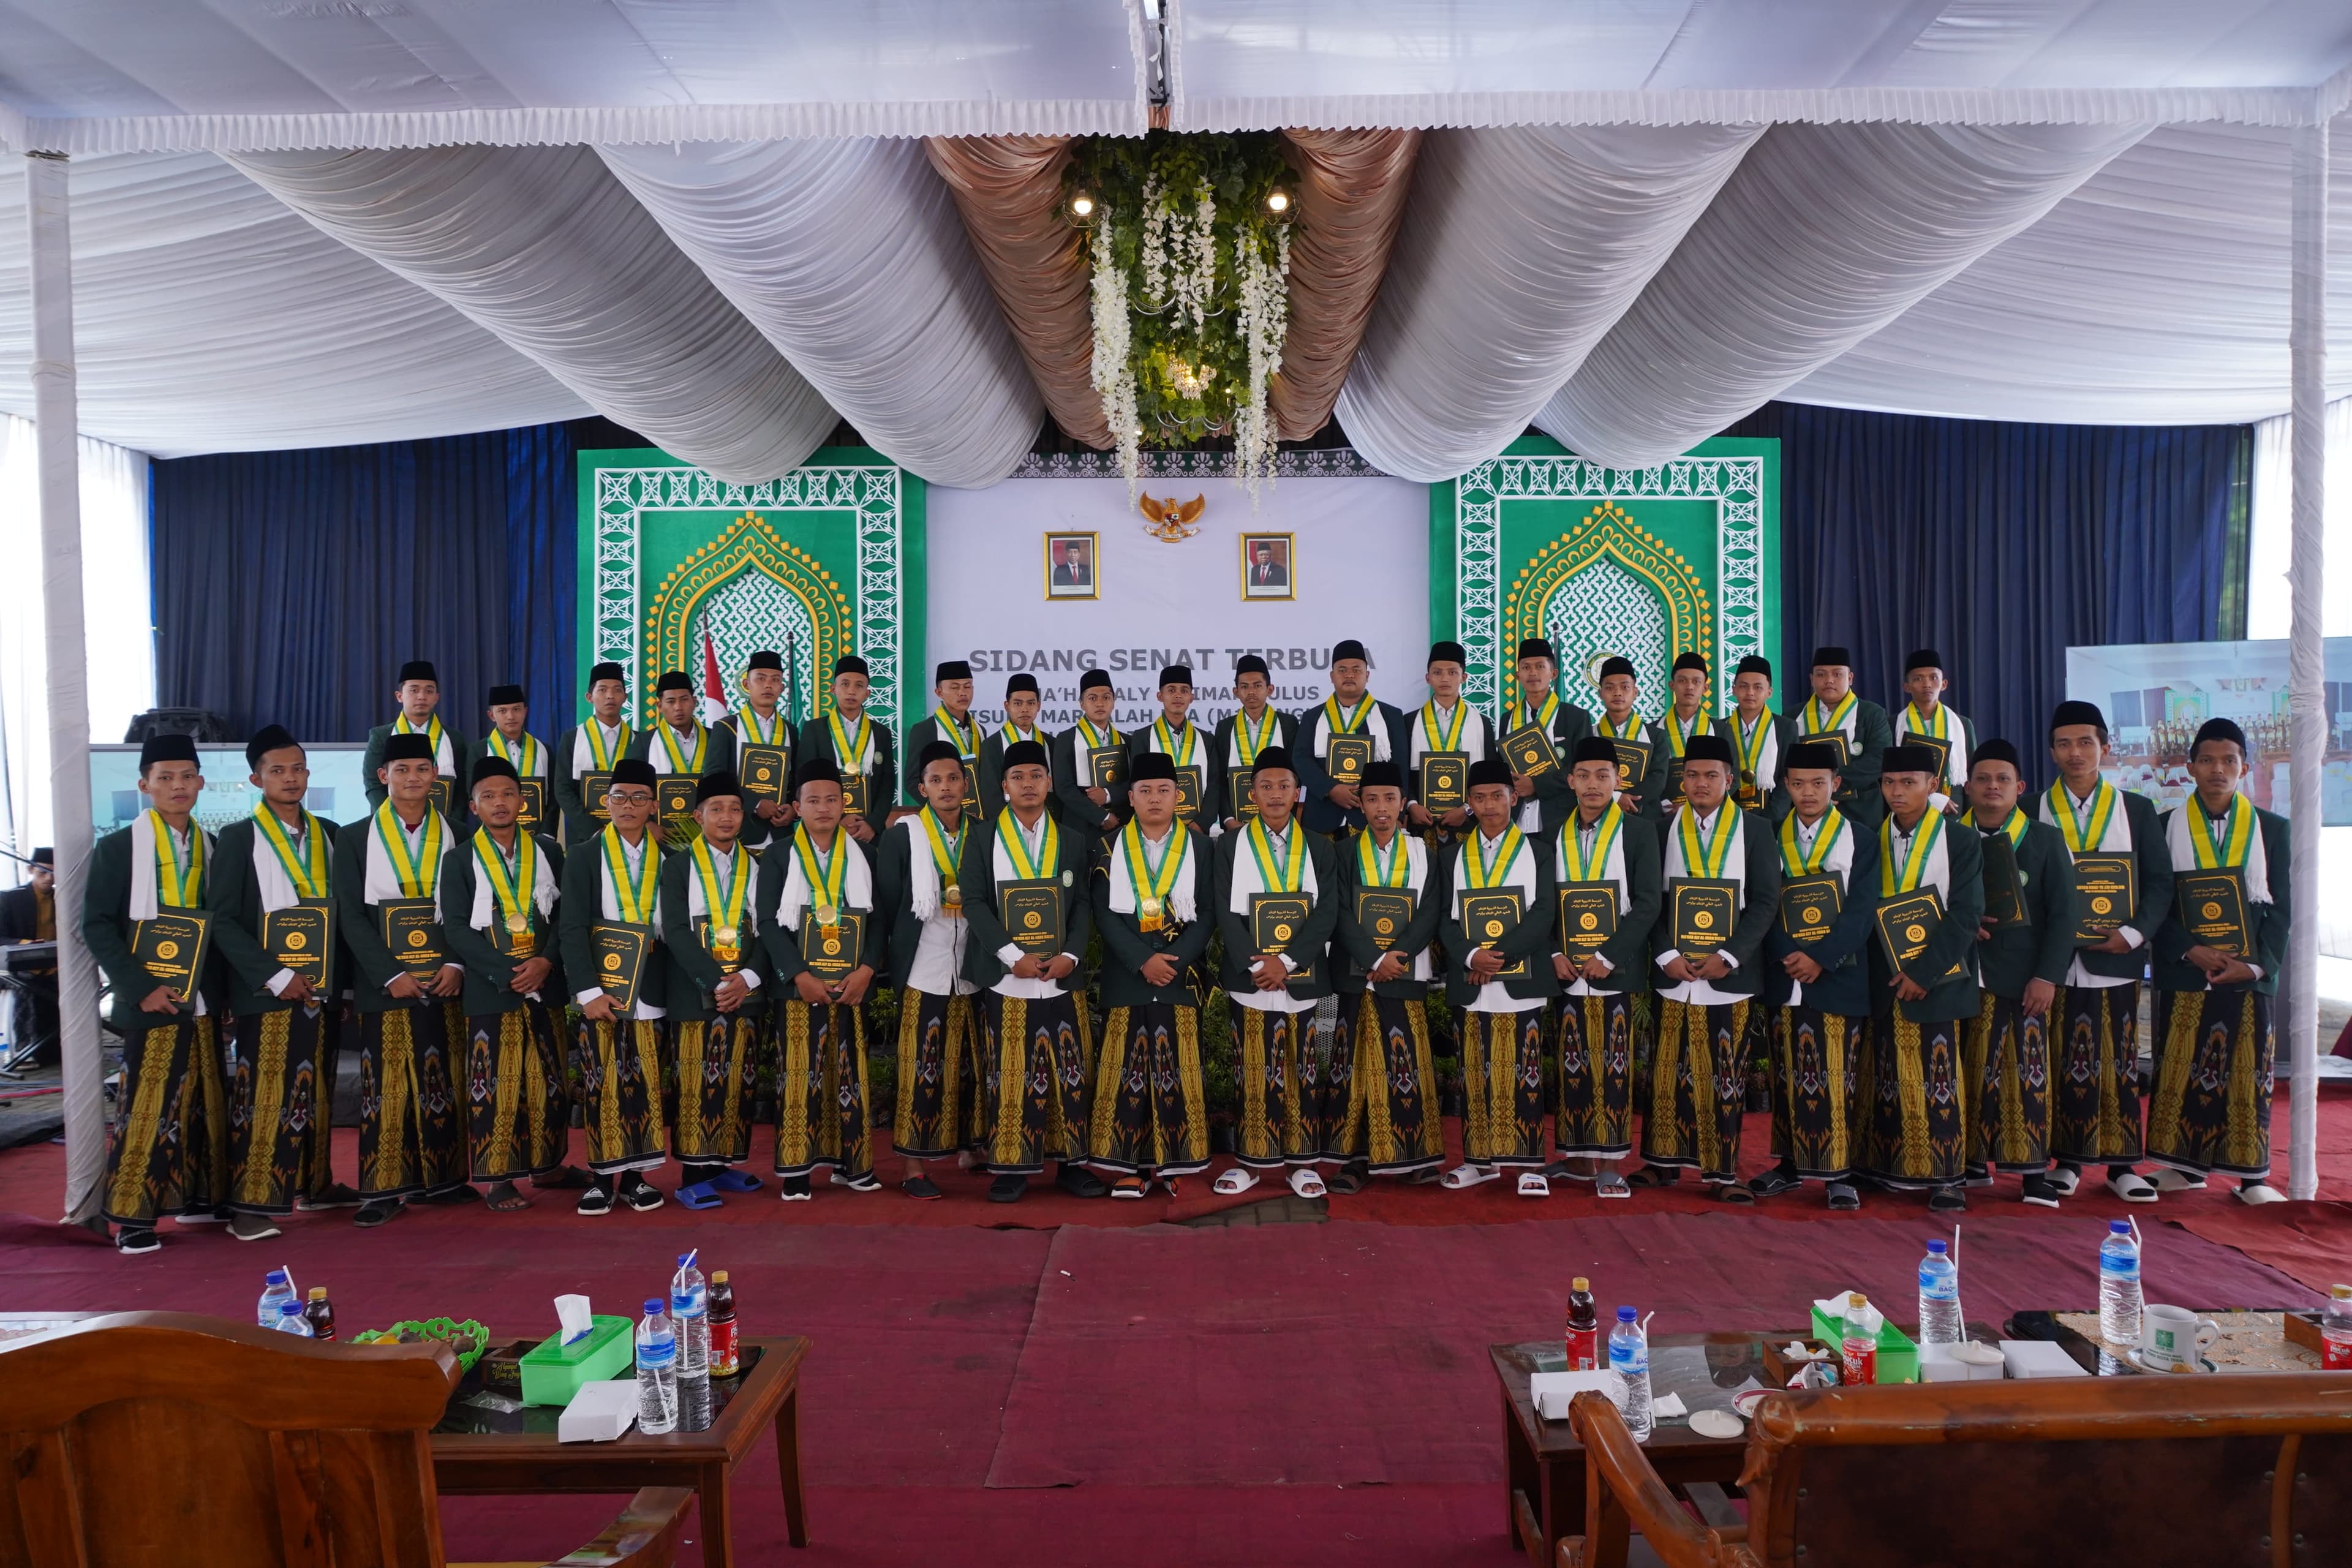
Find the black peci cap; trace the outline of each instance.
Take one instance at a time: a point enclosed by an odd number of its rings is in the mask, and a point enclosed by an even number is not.
[[[594,664],[590,670],[588,683],[591,689],[607,679],[626,685],[626,678],[623,667],[617,662],[605,661]]]
[[[774,650],[756,650],[750,655],[745,667],[747,674],[751,670],[768,669],[781,673],[783,667],[780,655]]]
[[[1825,645],[1815,647],[1811,663],[1813,667],[1845,667],[1850,668],[1852,663],[1849,649],[1842,646]]]
[[[396,684],[404,685],[411,681],[425,681],[438,684],[435,665],[429,660],[411,659],[401,666]]]
[[[1838,748],[1824,742],[1799,742],[1791,746],[1783,763],[1784,771],[1812,770],[1838,773],[1842,766]]]
[[[1259,773],[1276,770],[1289,773],[1296,778],[1297,768],[1288,747],[1280,745],[1270,745],[1259,749],[1255,770]]]
[[[1163,688],[1171,684],[1181,684],[1190,687],[1192,683],[1192,672],[1189,666],[1178,664],[1163,667],[1160,673],[1159,686]]]
[[[615,763],[611,772],[611,786],[628,784],[641,786],[650,791],[658,788],[658,777],[649,762],[639,758],[623,758]]]
[[[469,791],[479,786],[486,779],[501,778],[520,782],[520,774],[509,761],[495,755],[487,755],[478,760],[473,766],[468,785]]]
[[[658,679],[656,685],[656,695],[673,690],[683,690],[691,692],[694,689],[691,680],[684,671],[671,670],[663,673]]]
[[[2095,728],[2104,742],[2109,731],[2103,714],[2096,704],[2078,700],[2063,700],[2053,710],[2049,728],[2053,738],[2059,728],[2086,725]]]
[[[1507,788],[1515,788],[1515,781],[1508,764],[1499,758],[1489,756],[1473,763],[1467,771],[1465,792],[1490,785],[1500,785]]]
[[[1235,679],[1243,675],[1253,673],[1270,679],[1270,670],[1266,662],[1262,657],[1253,654],[1244,654],[1235,661]]]
[[[1035,741],[1016,741],[1005,748],[1002,764],[1003,771],[1007,773],[1019,766],[1033,766],[1050,769],[1050,759],[1044,744]]]
[[[527,700],[523,688],[520,684],[503,683],[490,687],[486,700],[485,707],[494,707],[524,703]]]
[[[199,762],[195,742],[192,737],[183,734],[163,734],[152,736],[142,742],[139,766],[142,774],[152,766],[163,762]],[[394,742],[406,737],[394,736]]]
[[[1736,767],[1736,759],[1728,739],[1718,733],[1709,732],[1692,736],[1686,742],[1685,748],[1685,765],[1691,762],[1708,761],[1717,762],[1727,767]]]
[[[956,763],[960,771],[962,754],[954,743],[942,740],[935,740],[922,746],[918,755],[918,777],[935,761],[947,761]]]
[[[1606,737],[1588,734],[1579,741],[1572,752],[1570,763],[1571,768],[1590,762],[1604,762],[1615,767],[1617,759],[1614,744]]]
[[[1904,672],[1906,677],[1914,670],[1924,668],[1932,668],[1941,672],[1947,668],[1940,654],[1932,648],[1915,649],[1905,657]]]
[[[1689,669],[1694,669],[1703,674],[1711,674],[1711,668],[1704,657],[1693,651],[1685,651],[1677,655],[1672,668],[1675,672]]]
[[[299,748],[299,742],[284,726],[273,723],[264,727],[249,739],[245,749],[249,767],[257,771],[263,758],[270,752],[290,748]]]
[[[1773,679],[1773,668],[1769,660],[1764,657],[1750,655],[1740,658],[1734,676],[1752,674],[1760,675],[1769,681]]]
[[[1081,693],[1093,689],[1113,689],[1113,683],[1106,671],[1098,668],[1084,671],[1079,681],[1079,689]]]
[[[1987,762],[2005,763],[2021,773],[2021,764],[2016,746],[2005,739],[1994,738],[1981,742],[1969,759],[1972,772],[1976,764]]]
[[[851,654],[839,657],[835,662],[833,673],[835,678],[845,674],[870,675],[866,661],[857,655]]]
[[[380,766],[404,760],[422,760],[432,762],[436,760],[436,749],[429,736],[424,733],[394,733],[386,739]]]
[[[698,808],[708,801],[722,796],[741,799],[742,792],[739,777],[733,770],[720,769],[702,776],[697,785],[695,804]]]
[[[1133,758],[1129,772],[1129,784],[1155,780],[1175,781],[1176,771],[1173,758],[1161,752],[1149,751],[1139,753]]]
[[[1881,753],[1881,775],[1893,773],[1915,773],[1937,776],[1942,773],[1937,755],[1930,748],[1907,744],[1895,744],[1885,748]]]
[[[1556,660],[1556,655],[1552,647],[1547,639],[1540,637],[1524,638],[1518,645],[1516,658],[1519,660],[1538,657]]]
[[[795,771],[793,780],[795,793],[810,783],[829,783],[837,785],[842,782],[842,772],[834,759],[824,756],[815,756],[803,761]]]
[[[1335,644],[1331,651],[1331,660],[1333,664],[1348,659],[1369,662],[1369,656],[1363,644],[1359,639],[1346,638]]]
[[[1622,676],[1631,679],[1637,677],[1635,668],[1630,660],[1621,656],[1612,656],[1603,661],[1599,672],[1599,679],[1605,679],[1612,676]]]
[[[972,679],[971,668],[968,661],[960,659],[940,661],[935,668],[934,685],[952,679]]]
[[[1032,695],[1038,695],[1039,686],[1034,675],[1027,672],[1013,674],[1006,681],[1005,691],[1007,698],[1016,693],[1025,692]]]
[[[2189,750],[2189,756],[2193,759],[2201,746],[2210,740],[2235,743],[2242,760],[2248,758],[2248,742],[2242,729],[2234,721],[2226,718],[2217,717],[2207,720],[2199,729]]]
[[[1359,790],[1375,787],[1392,787],[1402,791],[1404,787],[1404,772],[1398,763],[1390,760],[1375,760],[1366,765],[1359,782]]]

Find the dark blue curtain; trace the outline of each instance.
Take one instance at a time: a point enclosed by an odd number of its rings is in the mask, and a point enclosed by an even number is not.
[[[2238,426],[2161,427],[2055,426],[1940,419],[1773,404],[1725,434],[1777,437],[1781,444],[1782,641],[1777,706],[1791,710],[1807,694],[1811,651],[1824,643],[1849,647],[1864,696],[1899,705],[1903,658],[1915,647],[1933,647],[1947,659],[1952,706],[1975,721],[1979,737],[2005,736],[2017,744],[2031,777],[2043,777],[2047,716],[2064,693],[2066,647],[2214,638],[2232,550],[2244,548],[2230,529],[2232,484],[2251,459],[2251,427]]]
[[[214,710],[241,736],[274,721],[309,740],[356,741],[394,711],[393,684],[400,663],[422,657],[438,666],[445,714],[461,733],[480,734],[487,687],[509,680],[526,687],[536,729],[547,739],[573,718],[574,497],[572,458],[582,432],[562,424],[436,439],[338,448],[207,456],[155,462],[152,471],[152,545],[160,702]]]

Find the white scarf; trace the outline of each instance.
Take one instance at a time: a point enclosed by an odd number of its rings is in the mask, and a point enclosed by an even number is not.
[[[592,725],[610,742],[606,752],[616,762],[621,755],[620,736],[622,725],[605,726],[592,714],[574,731],[574,742],[572,752],[572,771],[575,777],[595,770],[594,754],[589,742],[589,730]]]
[[[712,850],[714,868],[720,868],[719,863],[730,857],[735,861],[735,876],[745,879],[742,919],[746,931],[756,931],[757,888],[761,865],[760,858],[745,849],[739,840],[736,848],[724,857]],[[689,919],[706,917],[709,914],[701,877],[688,851],[687,880]]]
[[[1464,896],[1475,891],[1495,891],[1516,889],[1523,894],[1522,906],[1531,919],[1542,914],[1534,908],[1538,879],[1538,846],[1533,838],[1523,834],[1522,845],[1511,866],[1504,870],[1502,879],[1485,889],[1472,889],[1468,885],[1467,867],[1471,857],[1491,852],[1499,853],[1499,845],[1488,847],[1482,830],[1475,826],[1460,840],[1463,870],[1454,879],[1454,891],[1457,912]],[[1628,826],[1642,826],[1629,819]]]
[[[691,725],[683,742],[678,740],[676,730],[665,721],[659,721],[649,735],[646,759],[658,774],[668,774],[677,772],[672,766],[661,731],[669,731],[669,740],[676,742],[688,766],[692,766],[698,738]],[[707,742],[707,730],[703,738]]]
[[[493,726],[484,741],[485,753],[501,756],[514,765],[520,776],[526,779],[545,777],[547,771],[546,751],[536,739],[526,731],[519,742],[508,742],[502,733]]]
[[[1250,908],[1249,900],[1252,895],[1266,891],[1251,848],[1251,836],[1246,831],[1238,836],[1228,911],[1246,918]],[[1301,890],[1312,900],[1319,894],[1311,849],[1302,859]],[[1268,830],[1268,841],[1274,844],[1278,857],[1286,851],[1287,836],[1306,831],[1295,815],[1282,837]]]
[[[1197,919],[1202,853],[1191,842],[1182,822],[1171,824],[1165,854],[1182,856],[1182,864],[1169,891],[1169,909],[1178,922],[1189,924]],[[1109,837],[1108,854],[1112,868],[1108,881],[1108,907],[1114,912],[1135,915],[1139,896],[1125,844],[1125,828]],[[1151,852],[1149,837],[1143,841],[1147,856]],[[1152,868],[1147,858],[1147,876]],[[1164,858],[1159,868],[1165,869]]]
[[[910,908],[919,921],[929,922],[940,916],[943,893],[942,881],[919,813],[902,821],[897,827],[907,835],[910,880]],[[969,805],[960,815],[967,852],[981,828],[977,812]],[[959,913],[949,917],[960,922],[963,917]]]
[[[2108,820],[2095,852],[2109,854],[2130,854],[2134,848],[2127,808],[2129,793],[2118,785],[2116,807]],[[2051,805],[2048,791],[2040,791],[2034,796],[2034,817],[2058,826],[2050,815]],[[2071,804],[2076,802],[2070,786],[2062,780],[2057,786]]]
[[[363,821],[368,828],[364,862],[362,899],[371,905],[410,898],[404,889],[383,843],[373,811]],[[414,831],[409,833],[394,813],[395,824],[404,831],[411,845],[419,847],[436,813],[430,805]],[[432,880],[432,887],[423,897],[436,897],[442,865],[438,859],[425,868]],[[443,851],[465,843],[443,820]]]
[[[156,876],[156,854],[153,820],[143,808],[131,822],[131,883],[126,914],[133,922],[156,919],[160,910]],[[192,816],[189,829],[191,842],[202,836],[208,862],[214,843],[210,836]]]
[[[1778,741],[1771,711],[1769,707],[1759,711],[1757,721],[1763,731],[1756,759],[1755,785],[1760,797],[1769,793],[1777,764]],[[1741,739],[1743,720],[1736,710],[1722,720],[1718,726],[1732,744],[1735,755],[1735,773],[1741,764],[1737,760],[1745,753]]]
[[[1373,744],[1374,760],[1391,760],[1391,741],[1388,728],[1376,699],[1368,692],[1362,700],[1363,709],[1361,722],[1353,733],[1370,738]],[[1330,722],[1330,709],[1319,703],[1311,712],[1321,715],[1325,721],[1318,731],[1314,755],[1328,758],[1328,742],[1334,731]]]
[[[299,895],[257,822],[255,826],[250,859],[254,867],[257,896],[265,913],[278,912],[293,907],[299,902]],[[299,828],[286,828],[289,840],[299,845],[308,836],[307,821]],[[331,858],[333,835],[325,835],[323,847]],[[152,878],[152,854],[149,858]]]
[[[1950,895],[1948,834],[1955,829],[1948,823],[1944,832],[1938,833],[1929,850],[1919,886],[1915,891],[1932,887],[1948,909]],[[1901,844],[1910,843],[1890,816],[1886,820],[1888,854],[1893,857],[1893,873],[1899,874],[1903,868]],[[1912,837],[1927,829],[1934,819],[1934,810],[1931,806],[1915,826]],[[1972,823],[1964,821],[1960,825],[1965,830],[1975,831]],[[1882,877],[1890,874],[1883,868]]]
[[[542,841],[534,858],[534,883],[531,900],[542,918],[551,917],[559,889],[548,847]],[[480,875],[477,865],[473,898],[467,922],[470,929],[488,931],[499,917],[495,905],[495,892],[489,878]],[[473,838],[469,835],[462,846],[470,857],[476,852]],[[509,876],[515,868],[511,858],[506,862]],[[519,857],[522,834],[518,831],[517,853]],[[598,847],[592,839],[588,847]],[[493,853],[499,852],[493,840]]]
[[[811,903],[811,889],[791,835],[777,838],[773,851],[783,855],[787,872],[776,918],[784,930],[798,932],[803,912]],[[862,848],[845,830],[836,827],[834,855],[848,855],[841,889],[845,905],[853,910],[871,910],[873,901],[871,870]]]
[[[2189,812],[2204,810],[2195,793],[2170,814],[2166,822],[2167,843],[2173,870],[2185,872],[2200,870],[2196,858]],[[2245,897],[2249,903],[2271,903],[2267,876],[2267,857],[2259,818],[2250,834],[2242,871]],[[2119,805],[2116,816],[2125,815]]]
[[[1717,823],[1696,821],[1695,809],[1685,803],[1666,830],[1664,877],[1669,887],[1675,878],[1691,876],[1683,855],[1681,825],[1684,816],[1691,816],[1701,843],[1706,843]],[[1750,999],[1746,995],[1718,989],[1703,979],[1664,984],[1659,993],[1664,999],[1700,1005],[1733,1004]],[[1731,835],[1721,876],[1735,884],[1735,919],[1745,907],[1745,823],[1740,822]],[[1727,797],[1717,807],[1717,814],[1739,811],[1736,802]]]
[[[1461,749],[1472,763],[1485,760],[1487,753],[1488,725],[1484,714],[1473,709],[1462,722]],[[1426,709],[1434,705],[1425,705],[1423,709],[1416,709],[1409,718],[1408,762],[1416,768],[1427,752],[1427,733],[1423,715]],[[1433,716],[1441,733],[1451,725],[1451,719]]]

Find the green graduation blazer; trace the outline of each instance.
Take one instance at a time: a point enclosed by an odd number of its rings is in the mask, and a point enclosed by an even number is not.
[[[2027,983],[2037,978],[2062,986],[2074,953],[2073,935],[2076,921],[2072,858],[2057,828],[2047,824],[2029,821],[2025,834],[2014,849],[2028,925],[2000,929],[1978,944],[1980,989],[2009,999],[2021,997]],[[1953,821],[1974,826],[1972,812]]]
[[[1098,975],[1102,1006],[1108,1008],[1164,1005],[1199,1007],[1202,998],[1192,986],[1195,969],[1205,956],[1217,922],[1208,904],[1215,889],[1215,856],[1211,841],[1198,826],[1181,826],[1196,900],[1196,919],[1179,927],[1170,910],[1158,931],[1143,931],[1137,913],[1115,911],[1108,907],[1116,857],[1123,853],[1115,837],[1097,859],[1089,886],[1094,926],[1103,940],[1105,958]],[[1172,958],[1177,971],[1166,986],[1153,987],[1140,974],[1142,964],[1160,953]]]
[[[688,887],[698,874],[691,848],[667,856],[660,872],[662,950],[667,967],[666,987],[667,1017],[679,1021],[708,1021],[719,1016],[714,994],[725,976],[693,928]],[[767,1013],[773,985],[772,961],[763,938],[758,887],[777,874],[739,839],[735,852],[738,876],[757,865],[758,876],[744,908],[753,929],[743,936],[741,964],[759,979],[735,1016],[754,1021]]]
[[[386,744],[394,732],[394,721],[372,727],[363,755],[362,773],[366,797],[371,810],[383,805],[388,795],[378,776],[378,769],[383,766]],[[451,816],[455,818],[464,816],[466,791],[473,758],[478,754],[477,747],[444,721],[444,733],[449,743],[456,774],[452,784]]]
[[[273,994],[266,984],[282,967],[264,951],[259,942],[265,916],[253,862],[257,826],[250,816],[226,825],[215,838],[206,871],[205,906],[213,914],[211,935],[215,952],[224,967],[229,1011],[236,1016],[290,1010],[294,1005]],[[348,980],[348,963],[338,931],[337,951],[329,956],[325,998],[331,1004]],[[329,819],[316,818],[325,836],[331,897],[333,891],[332,863],[339,826]]]
[[[1613,966],[1607,980],[1590,983],[1595,990],[1615,993],[1641,993],[1652,990],[1653,940],[1663,904],[1663,854],[1657,837],[1639,830],[1639,819],[1626,818],[1621,835],[1630,909],[1622,910],[1615,934],[1599,952]],[[1561,885],[1557,879],[1559,836],[1575,832],[1580,814],[1572,812],[1555,833],[1543,835],[1539,850],[1555,877],[1555,896]],[[1549,951],[1559,952],[1556,903],[1541,916],[1555,936]]]
[[[469,924],[478,888],[478,872],[471,834],[446,852],[438,891],[442,923],[449,952],[465,969],[462,1005],[469,1018],[502,1015],[520,1008],[526,998],[510,988],[518,961],[499,949],[487,934]],[[551,959],[551,972],[541,991],[542,1001],[560,1016],[571,997],[558,951],[558,917],[565,854],[554,837],[543,832],[533,835],[539,855],[547,857],[560,890],[557,910],[542,913],[531,900],[530,921],[535,941],[534,954]]]
[[[106,1021],[125,1037],[178,1020],[172,1015],[144,1013],[139,1004],[164,981],[135,962],[131,948],[132,925],[128,911],[131,880],[131,828],[126,827],[100,837],[93,847],[81,921],[81,937],[112,987]],[[197,984],[209,1014],[219,1020],[228,999],[219,963],[209,962]],[[205,878],[209,883],[217,847],[207,845]]]
[[[2248,901],[2249,937],[2253,949],[2250,961],[2263,971],[2261,977],[2247,986],[2219,987],[2224,991],[2247,990],[2274,995],[2285,955],[2291,923],[2291,825],[2287,818],[2256,807],[2256,819],[2265,855],[2268,904]],[[2155,942],[2156,984],[2164,990],[2198,991],[2212,988],[2204,973],[2185,959],[2190,941],[2169,900]],[[2192,809],[2194,799],[2175,810]]]
[[[1318,891],[1311,903],[1308,921],[1281,952],[1301,969],[1311,970],[1312,978],[1288,986],[1288,994],[1296,999],[1318,998],[1333,993],[1328,949],[1337,926],[1340,904],[1335,848],[1328,838],[1307,828],[1295,815],[1288,831],[1306,834],[1307,858]],[[1214,840],[1213,904],[1223,950],[1217,985],[1226,991],[1245,992],[1255,988],[1250,961],[1256,955],[1247,918],[1230,911],[1236,858],[1244,851],[1245,832],[1227,833]]]
[[[992,989],[1008,972],[997,954],[1011,940],[1002,919],[992,863],[996,826],[993,818],[980,827],[963,853],[959,879],[969,931],[963,966],[963,977],[983,991]],[[1056,984],[1066,993],[1082,993],[1087,981],[1086,959],[1093,927],[1090,873],[1097,838],[1093,835],[1057,828],[1059,850],[1057,878],[1063,889],[1064,952],[1078,958],[1076,969]]]
[[[1904,967],[1904,973],[1927,992],[1916,1002],[1896,1002],[1892,987],[1895,972],[1882,940],[1874,934],[1871,942],[1873,1011],[1883,1014],[1892,1011],[1907,1022],[1928,1023],[1976,1017],[1981,1006],[1978,978],[1978,932],[1983,910],[1981,835],[1959,819],[1947,819],[1943,835],[1950,888],[1945,916],[1925,950]],[[1881,874],[1886,851],[1881,847]]]
[[[1390,945],[1409,964],[1405,976],[1372,985],[1368,977],[1384,952],[1358,917],[1358,895],[1364,885],[1356,845],[1370,838],[1365,834],[1335,852],[1338,909],[1334,940],[1329,950],[1333,989],[1341,995],[1361,995],[1369,986],[1379,995],[1394,999],[1416,999],[1427,994],[1428,983],[1412,978],[1411,961],[1431,947],[1438,932],[1447,897],[1444,870],[1444,856],[1433,847],[1428,851],[1423,889],[1416,900],[1412,918]],[[1408,831],[1400,828],[1396,842],[1398,854],[1404,854]]]
[[[570,848],[561,870],[557,908],[557,938],[560,966],[565,972],[572,998],[590,984],[597,972],[592,944],[592,926],[603,922],[603,847],[593,838]],[[638,985],[639,1003],[666,1008],[667,997],[667,964],[663,952],[647,952]],[[660,856],[658,827],[649,826],[646,836],[650,854]],[[657,922],[652,932],[657,944],[661,932]],[[658,886],[658,864],[654,873]]]
[[[360,1013],[382,1013],[414,1005],[393,996],[385,987],[403,970],[383,939],[376,906],[365,898],[367,847],[376,826],[372,815],[341,826],[335,839],[331,875],[343,947],[352,961],[350,980],[353,1008]],[[456,824],[445,822],[444,868],[448,847],[467,841]],[[446,928],[444,936],[446,963],[462,963],[454,948],[447,947]]]
[[[1556,946],[1556,880],[1551,836],[1548,833],[1526,835],[1524,851],[1536,860],[1537,883],[1534,901],[1517,926],[1496,949],[1507,960],[1527,959],[1527,974],[1502,980],[1507,994],[1518,999],[1557,996],[1562,988],[1549,959]],[[1478,831],[1475,825],[1445,849],[1442,879],[1447,895],[1441,917],[1441,942],[1447,959],[1444,977],[1448,1003],[1458,1008],[1467,1008],[1477,997],[1481,986],[1469,979],[1465,967],[1467,954],[1482,944],[1466,934],[1459,921],[1459,897],[1468,886],[1462,870],[1464,857],[1470,852]]]

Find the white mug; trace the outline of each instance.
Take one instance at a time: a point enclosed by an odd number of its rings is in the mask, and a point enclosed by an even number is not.
[[[2143,1309],[2140,1350],[2141,1361],[2151,1370],[2168,1373],[2185,1365],[2191,1370],[2201,1370],[2203,1352],[2217,1342],[2221,1331],[2215,1321],[2197,1318],[2190,1310],[2175,1306],[2152,1304]]]

